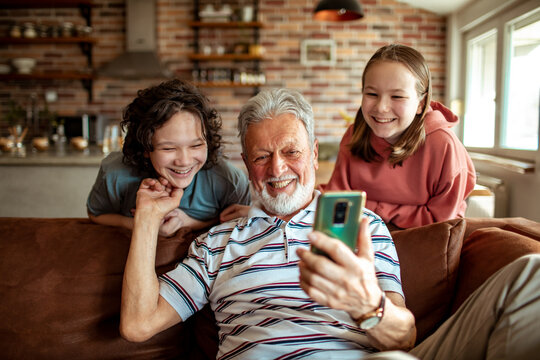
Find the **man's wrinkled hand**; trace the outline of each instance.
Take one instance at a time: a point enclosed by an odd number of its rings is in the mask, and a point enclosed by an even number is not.
[[[337,309],[346,311],[354,318],[371,310],[378,305],[382,291],[378,285],[373,262],[374,258],[370,235],[368,229],[367,219],[363,219],[361,224],[357,242],[358,253],[354,254],[343,242],[316,231],[308,235],[312,244],[329,255],[332,260],[313,253],[307,249],[298,249],[297,253],[300,258],[299,266],[300,272],[300,284],[304,291],[314,300],[322,305]]]

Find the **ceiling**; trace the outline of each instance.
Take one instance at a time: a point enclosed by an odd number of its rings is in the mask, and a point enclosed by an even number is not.
[[[458,10],[466,4],[472,2],[472,0],[397,0],[397,1],[408,4],[413,7],[427,10],[440,15],[447,15],[453,12]]]

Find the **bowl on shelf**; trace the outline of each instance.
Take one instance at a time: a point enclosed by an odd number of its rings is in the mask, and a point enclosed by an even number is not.
[[[31,73],[36,64],[36,59],[30,58],[16,58],[12,60],[12,65],[16,68],[17,72],[23,74],[27,74]]]

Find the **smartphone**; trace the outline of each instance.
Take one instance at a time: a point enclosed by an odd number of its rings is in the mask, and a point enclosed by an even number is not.
[[[362,191],[330,191],[320,195],[318,199],[313,230],[320,231],[331,237],[339,239],[343,242],[354,252],[356,248],[357,238],[363,209],[365,205],[366,193]],[[311,251],[317,254],[327,256],[324,252],[311,245]]]

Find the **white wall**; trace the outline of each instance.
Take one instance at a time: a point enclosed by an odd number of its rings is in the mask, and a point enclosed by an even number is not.
[[[463,100],[464,87],[463,50],[461,37],[464,32],[490,18],[495,14],[520,6],[538,6],[538,0],[481,0],[475,1],[449,16],[447,22],[447,38],[448,42],[447,49],[447,93],[446,103],[451,105],[453,100]],[[503,179],[510,192],[508,215],[512,217],[518,216],[540,221],[540,151],[537,151],[535,159],[536,171],[532,174],[518,174],[508,170],[485,164],[475,163],[477,171],[486,175]]]

